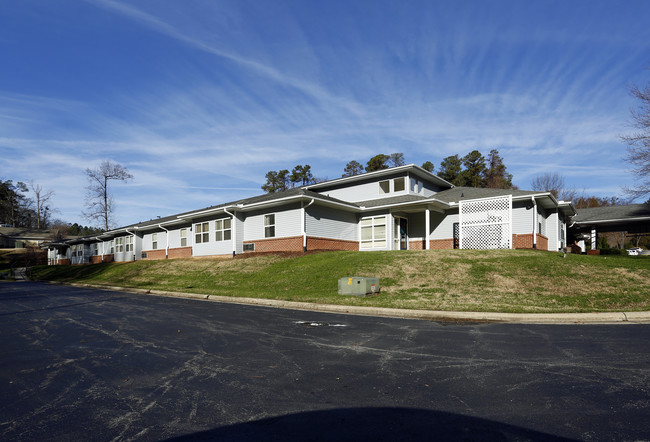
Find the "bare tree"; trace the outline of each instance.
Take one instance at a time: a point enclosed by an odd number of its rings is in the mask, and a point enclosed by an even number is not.
[[[109,180],[127,181],[134,178],[128,171],[127,168],[117,163],[106,160],[104,160],[97,169],[86,169],[85,171],[89,184],[86,188],[88,192],[87,193],[85,206],[87,210],[82,215],[90,221],[102,221],[105,230],[109,230],[109,225],[112,224],[112,217],[115,206],[113,198],[109,191]]]
[[[559,200],[571,201],[578,194],[575,190],[566,187],[564,177],[555,172],[553,173],[547,173],[537,176],[531,183],[532,190],[549,192]]]
[[[626,135],[621,137],[629,146],[625,160],[634,167],[632,171],[639,181],[634,188],[625,188],[626,193],[634,198],[638,198],[650,195],[650,84],[641,90],[638,86],[633,86],[630,92],[633,97],[637,98],[640,102],[638,109],[631,110],[632,119],[633,121],[632,126],[640,130],[630,135]]]
[[[40,229],[46,225],[47,221],[48,214],[51,210],[48,204],[51,198],[55,193],[53,190],[44,190],[41,185],[35,184],[32,179],[29,183],[31,191],[34,193],[36,206],[37,224],[37,229]]]

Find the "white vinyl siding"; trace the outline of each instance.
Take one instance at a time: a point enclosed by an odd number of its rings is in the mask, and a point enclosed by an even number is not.
[[[517,202],[513,201],[512,226],[512,233],[520,235],[525,234],[533,234],[533,224],[534,220],[533,217],[534,211],[532,208],[532,202]]]
[[[302,235],[301,222],[302,210],[298,204],[294,204],[289,208],[285,210],[273,212],[274,218],[275,238],[280,238],[298,236]],[[271,213],[264,211],[248,213],[242,229],[237,229],[239,233],[242,230],[244,234],[242,241],[252,241],[261,239],[265,239],[265,228],[264,221],[265,215],[270,215]]]
[[[216,219],[208,219],[194,224],[194,230],[199,226],[200,232],[196,229],[194,233],[194,238],[200,235],[201,242],[196,242],[192,245],[193,249],[192,256],[218,256],[232,254],[233,249],[231,233],[232,227],[231,218],[219,215],[223,217]],[[208,241],[204,241],[207,229],[214,229],[214,233],[210,233],[214,237],[210,237]],[[224,239],[225,234],[228,238]],[[229,225],[228,229],[224,228]]]
[[[154,232],[145,234],[142,239],[142,245],[143,251],[165,249],[167,244],[167,232]]]
[[[320,206],[312,205],[307,209],[306,220],[306,232],[308,236],[334,239],[358,241],[358,219],[356,214],[350,212],[338,211]]]
[[[453,211],[449,211],[444,214],[436,212],[431,212],[430,217],[430,228],[431,230],[430,239],[434,240],[447,239],[453,239],[453,224],[459,222],[459,217],[457,209]]]

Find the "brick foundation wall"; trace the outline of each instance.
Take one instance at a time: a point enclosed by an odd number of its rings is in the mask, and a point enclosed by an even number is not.
[[[59,259],[58,261],[58,265],[69,265],[71,264],[71,260],[66,258],[67,259]]]
[[[327,238],[317,237],[311,237],[307,236],[307,250],[334,250],[359,251],[359,243],[356,241],[343,240]]]
[[[587,255],[600,255],[600,250],[596,249],[597,250],[589,250],[587,251]]]
[[[244,244],[248,244],[255,243],[255,252],[300,252],[303,250],[302,243],[303,239],[301,235],[297,237],[263,239],[252,241],[244,241]]]
[[[181,247],[179,248],[172,248],[168,249],[168,255],[169,259],[180,258],[188,258],[192,257],[192,247]]]
[[[426,247],[425,240],[411,240],[413,241],[409,241],[409,245],[408,246],[409,250],[425,250]]]
[[[89,263],[92,264],[96,264],[104,262],[104,263],[113,262],[114,260],[114,256],[113,254],[103,255],[103,261],[101,255],[95,255],[90,257],[89,259]]]
[[[152,250],[144,251],[142,252],[147,254],[147,257],[141,259],[151,260],[155,260],[166,259],[166,252],[163,248],[162,250],[156,249],[157,250]]]
[[[512,234],[512,249],[533,249],[533,234]]]
[[[450,238],[451,239],[444,239],[430,240],[430,249],[435,250],[440,250],[453,249],[454,247],[454,240]]]
[[[512,237],[513,249],[533,249],[533,234],[513,234]],[[548,251],[548,238],[540,234],[536,234],[537,238],[537,250],[541,250]]]
[[[192,247],[183,247],[181,248],[171,248],[166,251],[165,249],[149,250],[143,252],[147,254],[147,257],[142,259],[149,260],[159,260],[169,258],[169,259],[180,258],[192,258]]]

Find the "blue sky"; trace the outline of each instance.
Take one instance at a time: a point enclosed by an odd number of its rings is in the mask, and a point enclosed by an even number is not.
[[[650,3],[646,1],[438,1],[238,0],[46,1],[0,1],[0,178],[34,182],[57,192],[52,202],[60,211],[55,217],[88,225],[81,216],[86,184],[84,169],[107,159],[124,164],[136,178],[131,183],[113,185],[118,226],[260,194],[266,172],[310,163],[316,177],[337,179],[350,159],[364,163],[376,153],[404,152],[407,163],[433,162],[437,168],[444,157],[477,149],[486,155],[492,147],[498,149],[519,188],[528,189],[535,175],[558,171],[570,186],[598,196],[621,195],[621,187],[635,184],[623,159],[626,147],[617,137],[631,130],[629,109],[636,106],[628,86],[650,82]]]

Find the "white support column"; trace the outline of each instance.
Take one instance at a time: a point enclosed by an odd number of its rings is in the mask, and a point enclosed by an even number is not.
[[[597,248],[597,232],[595,227],[592,227],[591,234],[591,248],[592,250],[596,250]]]
[[[427,207],[425,210],[425,250],[430,250],[430,209]]]
[[[533,248],[536,249],[537,247],[537,237],[538,217],[537,206],[536,201],[534,197],[530,197],[532,198],[533,206]]]

